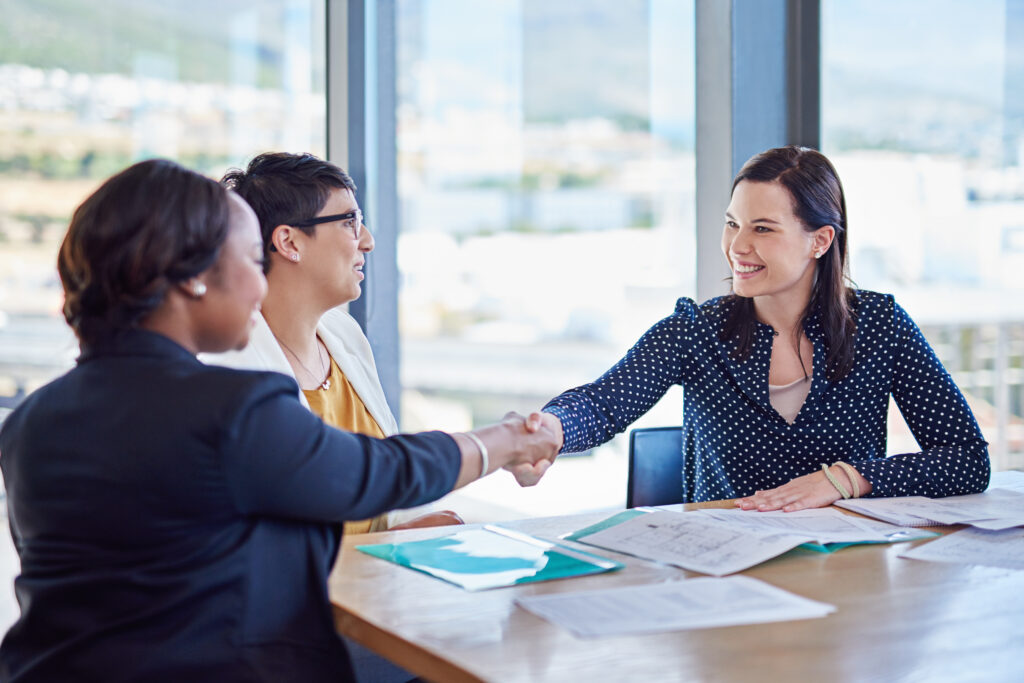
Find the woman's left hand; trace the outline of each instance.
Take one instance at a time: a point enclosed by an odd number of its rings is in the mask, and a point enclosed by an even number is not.
[[[754,495],[736,500],[736,505],[742,509],[764,511],[781,510],[788,512],[828,506],[843,497],[828,480],[822,470],[793,479],[780,487],[763,491],[757,491]]]

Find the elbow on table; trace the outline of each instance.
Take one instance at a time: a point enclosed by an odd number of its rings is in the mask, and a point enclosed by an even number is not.
[[[964,455],[964,464],[965,472],[942,496],[963,495],[983,492],[988,488],[991,478],[991,463],[987,442],[981,438],[977,438],[966,443],[962,446]]]

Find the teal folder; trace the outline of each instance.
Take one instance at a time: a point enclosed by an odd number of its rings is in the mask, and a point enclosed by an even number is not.
[[[430,575],[471,591],[613,571],[623,568],[624,564],[599,556],[498,526],[487,525],[479,529],[469,529],[438,538],[392,544],[360,545],[356,550]]]

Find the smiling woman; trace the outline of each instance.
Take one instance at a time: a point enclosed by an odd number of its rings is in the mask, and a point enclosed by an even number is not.
[[[563,451],[580,451],[608,440],[644,413],[675,383],[684,387],[682,500],[689,502],[736,498],[743,509],[792,510],[823,506],[848,496],[951,495],[982,491],[988,484],[990,469],[987,446],[965,399],[908,315],[890,296],[847,287],[847,220],[842,186],[831,162],[813,149],[786,147],[766,151],[750,159],[736,177],[722,237],[722,250],[732,269],[733,294],[700,304],[680,298],[675,313],[654,325],[618,363],[595,382],[565,392],[545,405],[546,425],[564,433]],[[886,457],[886,414],[890,395],[894,398],[923,450]]]

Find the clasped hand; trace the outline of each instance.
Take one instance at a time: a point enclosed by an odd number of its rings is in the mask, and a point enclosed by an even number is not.
[[[515,412],[510,412],[505,415],[504,422],[522,426],[524,436],[531,445],[541,450],[541,455],[537,458],[506,465],[504,468],[512,473],[519,485],[524,487],[536,485],[555,460],[563,444],[563,435],[561,423],[556,417],[548,413],[534,412],[525,417]]]

